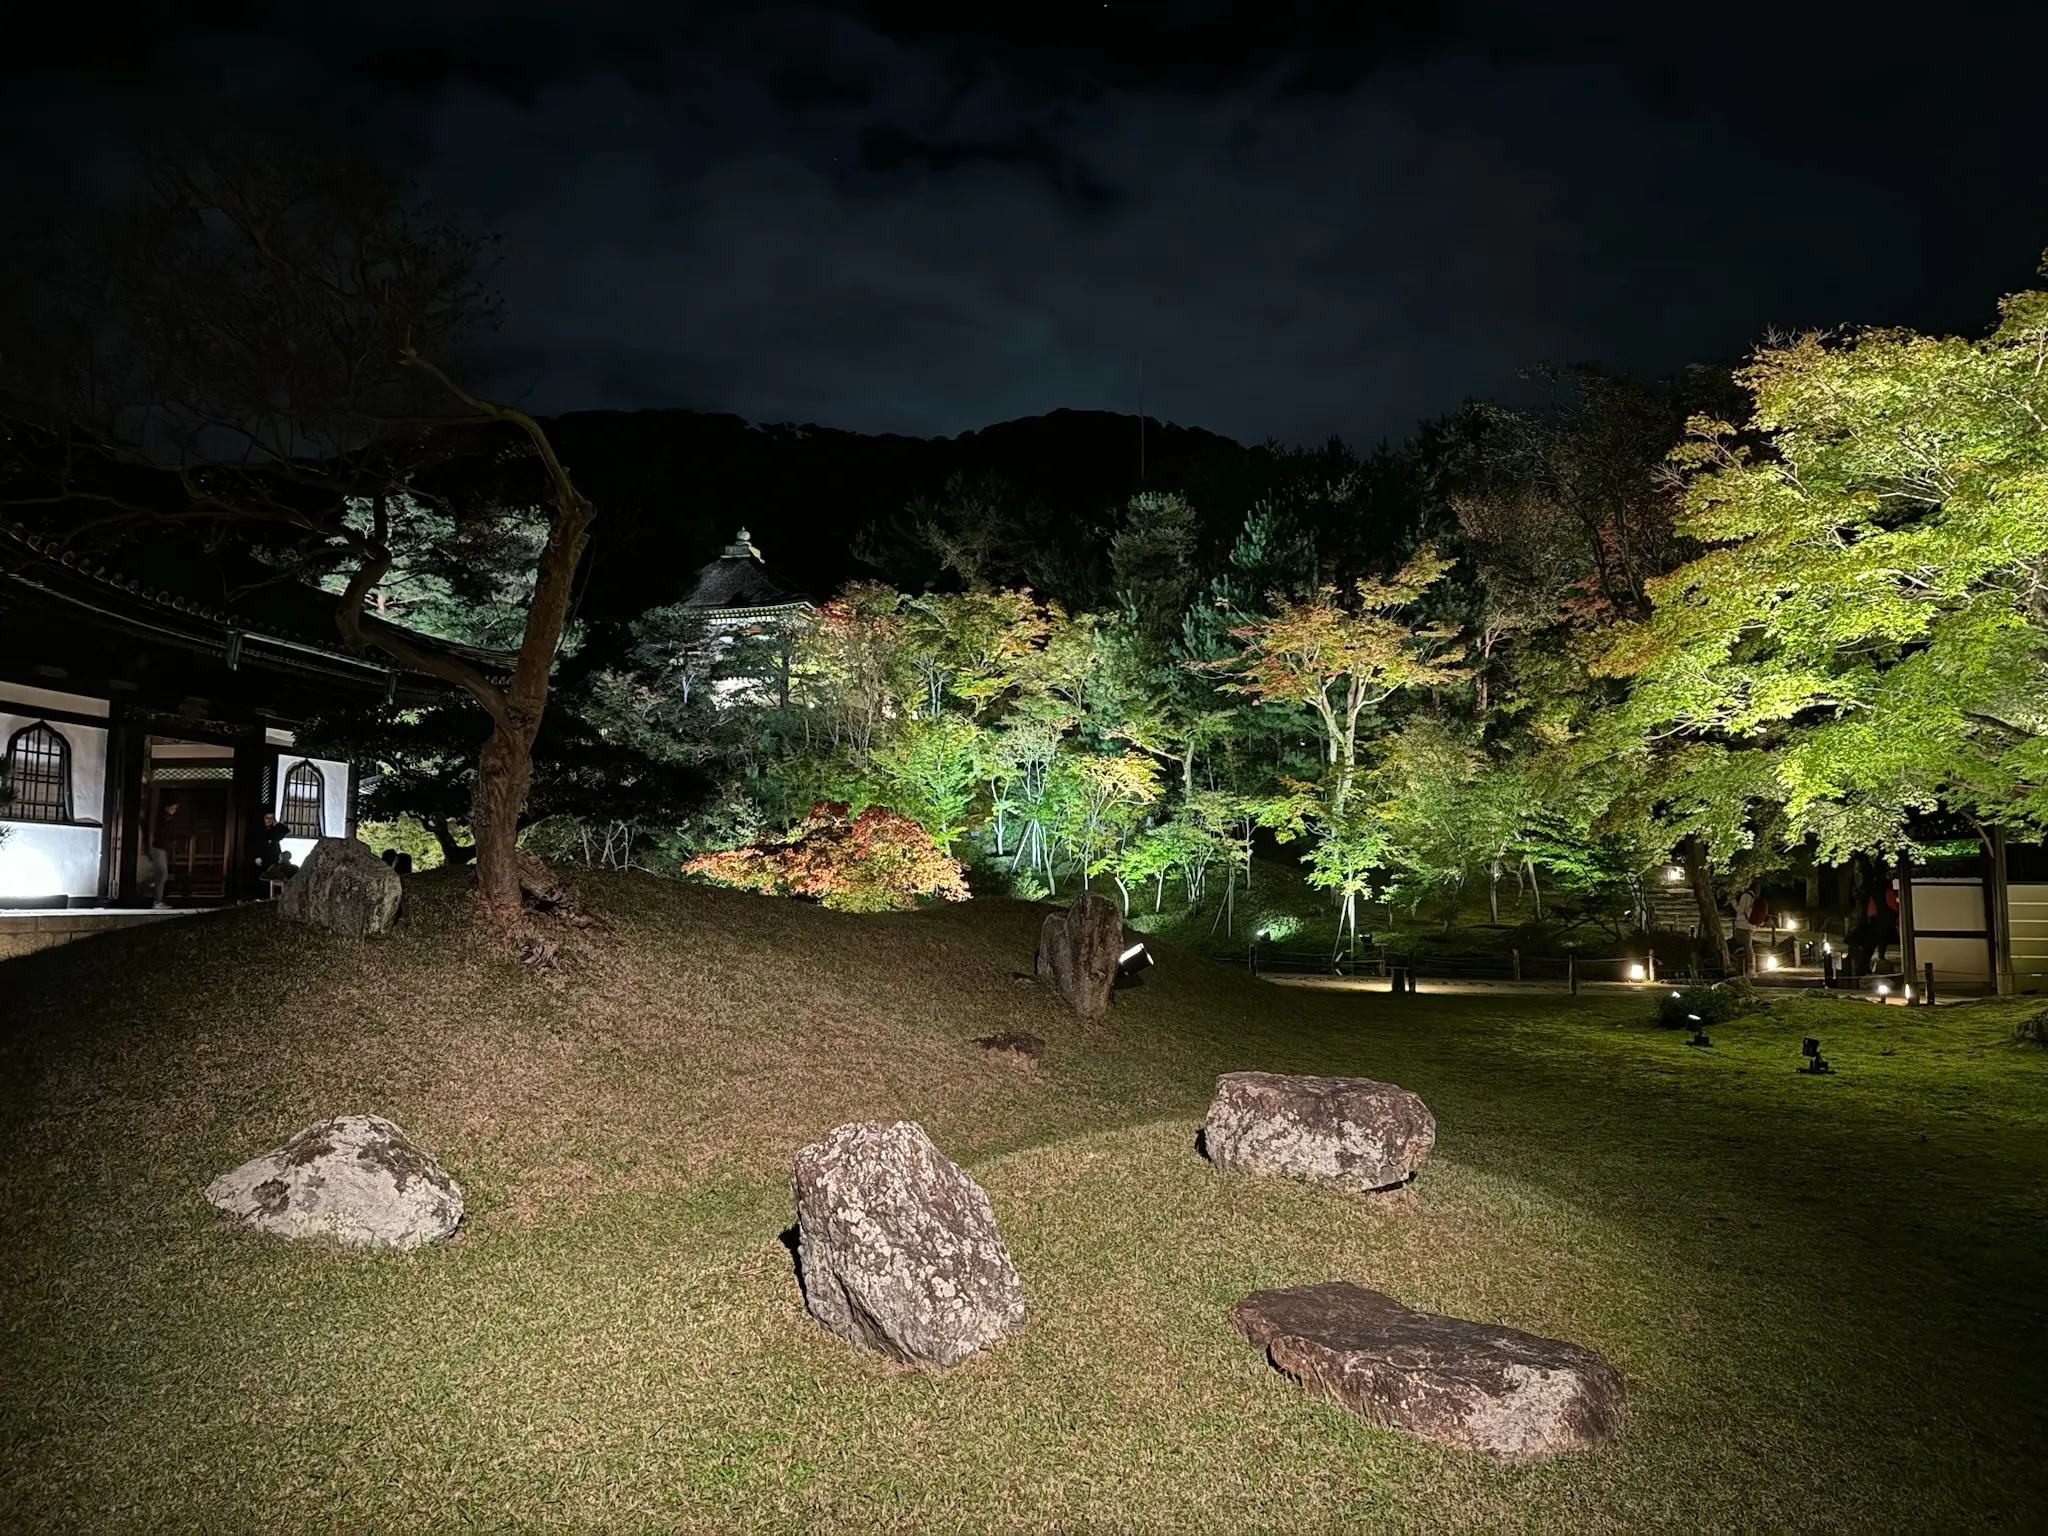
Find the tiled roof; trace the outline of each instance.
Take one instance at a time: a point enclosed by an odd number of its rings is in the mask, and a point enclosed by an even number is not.
[[[808,607],[808,598],[780,582],[768,572],[743,528],[736,542],[728,547],[723,555],[702,568],[690,593],[683,600],[684,607],[703,610],[776,610]]]

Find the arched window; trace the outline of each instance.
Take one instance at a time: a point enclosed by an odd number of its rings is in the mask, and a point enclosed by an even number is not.
[[[39,721],[14,733],[9,741],[5,761],[4,783],[8,794],[0,799],[0,819],[37,822],[69,822],[72,818],[70,745],[64,736],[46,722]]]
[[[317,839],[324,836],[323,808],[324,802],[324,779],[318,768],[310,761],[302,760],[290,768],[285,778],[282,821],[288,836]]]

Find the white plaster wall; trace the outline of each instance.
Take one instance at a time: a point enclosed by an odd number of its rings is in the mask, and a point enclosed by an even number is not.
[[[324,759],[307,759],[298,754],[284,753],[278,757],[275,772],[273,811],[282,822],[285,781],[290,769],[301,761],[311,761],[323,778],[323,828],[329,837],[346,836],[349,823],[348,789],[349,775],[348,764]],[[315,845],[314,840],[302,838],[285,838],[282,845],[295,863],[302,864]]]
[[[101,827],[0,821],[6,835],[0,843],[0,897],[67,895],[92,898],[99,893]]]
[[[93,897],[100,893],[101,815],[103,805],[107,736],[105,729],[50,720],[49,726],[63,736],[70,746],[72,808],[76,825],[10,821],[0,809],[0,824],[9,834],[0,843],[0,896],[63,895]],[[16,732],[42,719],[41,714],[0,711],[0,752]]]

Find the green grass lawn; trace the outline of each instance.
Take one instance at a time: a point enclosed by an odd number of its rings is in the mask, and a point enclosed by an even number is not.
[[[9,1138],[0,1181],[0,1529],[1025,1528],[1929,1529],[2040,1524],[2047,1512],[2048,1051],[2009,1042],[2022,1003],[1907,1011],[1811,998],[1715,1029],[1710,1052],[1647,1025],[1647,998],[1393,998],[1272,984],[1174,952],[1098,1026],[1070,1022],[1027,980],[1038,911],[1002,902],[875,919],[631,877],[587,882],[603,924],[538,976],[472,942],[451,877],[416,880],[400,932],[369,946],[287,930],[262,908],[188,919],[0,964],[0,1061]],[[1251,1288],[1343,1277],[1424,1306],[1566,1337],[1602,1349],[1628,1378],[1632,1408],[1618,1445],[1534,1468],[1505,1468],[1376,1429],[1300,1393],[1230,1332],[1224,1312]],[[1031,1308],[1024,1331],[946,1375],[889,1368],[808,1321],[783,1243],[792,1151],[842,1119],[914,1116],[988,1188]],[[471,1215],[455,1241],[406,1257],[307,1249],[241,1230],[199,1197],[206,1180],[317,1117],[387,1113],[440,1155],[468,1192]],[[1192,1148],[1215,1073],[1241,1067],[1361,1073],[1417,1089],[1439,1115],[1439,1150],[1410,1190],[1368,1200],[1213,1173]],[[982,1057],[971,1036],[1032,1029],[1051,1042],[1037,1073]],[[1839,1076],[1796,1076],[1801,1034],[1819,1033]]]

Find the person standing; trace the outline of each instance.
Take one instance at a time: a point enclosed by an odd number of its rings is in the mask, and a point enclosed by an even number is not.
[[[288,830],[277,818],[273,811],[265,810],[255,836],[254,857],[260,875],[264,875],[285,861],[282,844]]]
[[[1757,968],[1756,951],[1756,919],[1764,905],[1756,892],[1746,885],[1733,896],[1733,935],[1736,947],[1742,955],[1744,974],[1753,974]]]
[[[152,886],[152,907],[159,910],[168,907],[166,895],[170,865],[168,846],[182,826],[180,817],[183,807],[178,799],[168,799],[161,807],[155,820],[153,842],[148,851],[149,876]]]
[[[1873,901],[1872,923],[1875,954],[1879,961],[1885,961],[1890,948],[1900,940],[1900,900],[1897,879],[1885,884],[1881,903]]]

